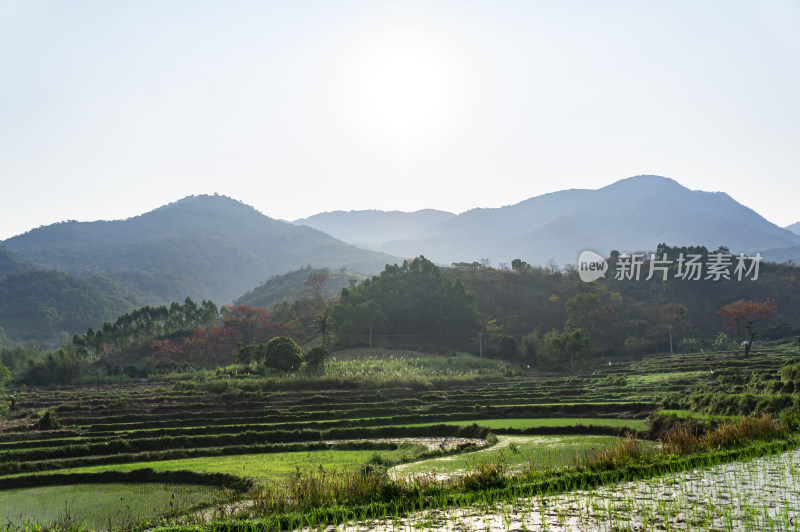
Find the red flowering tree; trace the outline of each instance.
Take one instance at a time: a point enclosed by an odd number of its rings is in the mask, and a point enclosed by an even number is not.
[[[238,344],[242,339],[242,335],[238,329],[230,327],[210,329],[194,329],[190,337],[186,340],[184,349],[191,353],[192,360],[206,366],[219,366],[229,364],[232,360]]]
[[[263,309],[241,305],[241,306],[223,307],[223,322],[226,328],[230,327],[238,330],[241,336],[239,340],[246,344],[257,342],[267,342],[271,339],[278,336],[288,336],[297,339],[297,332],[291,323],[280,321],[273,321],[268,312]]]
[[[225,329],[229,327],[237,330],[241,336],[241,341],[247,344],[257,340],[265,341],[263,334],[269,323],[269,315],[267,311],[263,309],[251,307],[244,305],[223,307],[222,312],[222,319]]]
[[[165,338],[153,340],[150,344],[151,353],[150,357],[150,361],[158,367],[173,367],[185,361],[185,357],[183,349],[183,340],[173,340]]]
[[[774,316],[777,310],[776,305],[773,301],[759,302],[744,300],[739,300],[722,307],[716,312],[725,318],[726,322],[726,327],[730,330],[735,330],[739,331],[743,329],[748,333],[748,339],[745,344],[745,356],[749,355],[751,347],[755,337],[762,328],[764,323]]]

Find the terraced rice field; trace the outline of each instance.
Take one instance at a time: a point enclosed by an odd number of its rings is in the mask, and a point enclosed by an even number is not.
[[[573,464],[575,457],[599,451],[625,432],[645,430],[644,418],[666,401],[676,401],[689,390],[709,385],[708,365],[715,367],[713,379],[735,378],[743,372],[774,370],[789,358],[778,352],[744,360],[731,355],[695,355],[602,365],[581,376],[542,375],[490,361],[404,356],[392,359],[391,379],[381,376],[380,351],[374,351],[365,362],[350,358],[331,363],[325,374],[281,384],[278,377],[228,373],[170,377],[117,386],[80,387],[58,390],[33,389],[20,392],[15,418],[0,428],[0,507],[18,521],[31,512],[25,500],[71,500],[61,512],[55,510],[34,516],[42,523],[68,516],[96,524],[92,503],[84,503],[86,493],[123,493],[102,473],[153,470],[153,475],[170,473],[169,489],[186,491],[180,509],[210,503],[223,485],[245,494],[248,486],[278,484],[297,470],[355,471],[376,454],[398,464],[393,474],[459,474],[482,460],[500,462],[510,470],[527,467],[544,469]],[[125,495],[103,502],[106,514],[127,515],[133,521],[175,511],[173,507],[148,502],[158,498],[164,484],[152,477],[141,486],[145,502],[134,502]],[[454,450],[454,444],[481,443],[490,431],[499,436],[498,445],[481,450]],[[449,454],[441,457],[436,442],[444,442]],[[402,368],[412,368],[408,381],[401,380]],[[148,512],[125,513],[129,507],[152,509]],[[44,423],[46,411],[53,424]]]
[[[512,429],[526,429],[540,427],[557,427],[561,428],[579,426],[618,427],[624,429],[628,429],[633,432],[643,431],[647,429],[645,421],[640,419],[596,418],[508,418],[504,419],[473,419],[458,421],[446,421],[442,423],[448,425],[466,426],[476,424],[495,430]],[[427,423],[419,425],[429,425],[433,423]],[[420,426],[412,424],[408,426]]]
[[[615,444],[618,438],[612,436],[593,435],[531,436],[508,436],[500,435],[496,445],[485,449],[453,456],[434,458],[396,466],[391,470],[391,474],[396,477],[422,475],[436,479],[447,478],[479,469],[482,463],[501,464],[506,472],[511,473],[534,469],[541,471],[576,465],[585,459]],[[651,445],[651,441],[644,444]]]
[[[330,473],[355,471],[377,453],[387,459],[401,459],[407,456],[412,458],[421,451],[414,445],[409,443],[406,448],[388,451],[329,451],[286,452],[263,454],[222,456],[211,458],[207,457],[96,466],[60,470],[59,473],[95,473],[107,471],[121,471],[125,472],[143,468],[148,468],[158,471],[178,471],[187,470],[204,473],[222,473],[252,478],[260,484],[279,483],[299,471],[306,472],[318,471],[320,466]]]

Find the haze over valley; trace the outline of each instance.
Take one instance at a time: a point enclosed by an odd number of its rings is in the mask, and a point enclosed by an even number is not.
[[[438,0],[171,1],[0,1],[0,532],[138,532],[325,531],[696,530],[797,530],[800,522],[800,178],[800,3],[795,0],[650,2]]]
[[[787,228],[780,228],[722,192],[691,191],[668,177],[639,176],[623,179],[597,190],[567,190],[530,198],[513,205],[491,209],[474,209],[458,214],[428,209],[414,212],[352,211],[327,212],[289,223],[272,219],[244,203],[222,196],[191,196],[127,220],[86,222],[64,222],[38,228],[0,242],[0,325],[14,338],[54,337],[57,331],[73,332],[115,317],[119,313],[144,304],[165,304],[190,298],[228,304],[236,299],[269,308],[285,296],[257,296],[254,290],[270,278],[307,267],[343,270],[337,288],[380,272],[386,264],[401,264],[404,260],[421,255],[446,267],[455,262],[479,262],[507,268],[515,258],[539,266],[575,264],[579,253],[589,248],[607,256],[611,249],[627,253],[654,251],[660,242],[675,246],[728,247],[732,253],[761,254],[767,261],[800,263],[800,235]]]

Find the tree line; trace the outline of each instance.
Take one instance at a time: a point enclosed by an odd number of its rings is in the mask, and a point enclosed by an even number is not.
[[[268,344],[276,338],[286,338],[295,343],[330,348],[373,345],[444,351],[461,350],[520,362],[535,368],[574,370],[585,361],[672,351],[695,351],[701,348],[731,349],[743,340],[778,338],[800,334],[799,268],[790,264],[762,263],[758,280],[715,282],[706,278],[690,281],[676,278],[675,264],[668,267],[666,282],[660,278],[633,280],[609,276],[592,283],[583,282],[576,267],[533,267],[518,259],[510,267],[492,268],[485,260],[473,269],[443,269],[421,256],[400,265],[388,265],[380,275],[343,287],[340,293],[327,298],[326,271],[308,270],[303,296],[276,304],[270,309],[235,304],[218,309],[212,301],[175,303],[169,306],[143,307],[120,315],[118,320],[73,336],[72,342],[50,352],[32,344],[2,347],[0,376],[33,385],[61,384],[94,378],[133,377],[168,371],[216,367],[238,362],[287,371],[313,359],[287,355],[288,363],[266,353]],[[704,247],[672,247],[661,244],[657,250],[673,258],[688,253],[708,257],[711,253]],[[607,259],[612,270],[620,255],[612,253]]]
[[[610,273],[595,282],[582,282],[577,267],[551,268],[533,267],[520,260],[512,261],[512,268],[493,268],[486,265],[473,269],[447,269],[444,274],[459,281],[477,296],[478,309],[482,316],[489,352],[532,365],[570,367],[580,358],[627,356],[709,349],[733,349],[735,343],[754,338],[751,333],[757,329],[759,339],[782,338],[800,335],[800,268],[791,264],[761,263],[758,279],[754,280],[700,278],[690,280],[679,277],[679,256],[697,255],[700,261],[713,261],[717,253],[727,254],[725,247],[711,252],[703,246],[672,247],[661,243],[656,254],[657,261],[667,256],[665,279],[661,273],[648,280],[644,274],[639,280],[616,277],[613,272],[620,254],[613,251],[607,259]],[[740,314],[758,315],[749,331],[744,320],[730,319],[730,313]],[[647,254],[642,266],[643,272],[649,271],[651,258]]]

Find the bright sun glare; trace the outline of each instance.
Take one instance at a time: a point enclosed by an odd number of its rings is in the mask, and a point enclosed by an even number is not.
[[[349,119],[362,135],[377,136],[383,141],[407,146],[433,141],[452,132],[463,105],[463,96],[469,88],[461,69],[464,60],[445,41],[406,28],[373,35],[355,41],[338,74],[344,106],[350,113]]]

